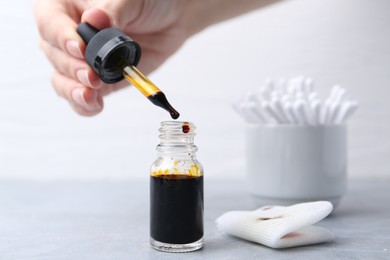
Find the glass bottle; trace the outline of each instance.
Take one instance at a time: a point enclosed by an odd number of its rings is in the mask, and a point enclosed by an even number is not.
[[[194,144],[195,128],[194,124],[189,122],[166,121],[161,123],[160,134],[160,143],[157,147],[158,154],[158,158],[151,167],[150,192],[150,243],[153,248],[161,251],[172,252],[187,252],[196,250],[201,248],[203,244],[203,211],[204,207],[203,194],[203,168],[197,160],[195,155],[197,148]]]

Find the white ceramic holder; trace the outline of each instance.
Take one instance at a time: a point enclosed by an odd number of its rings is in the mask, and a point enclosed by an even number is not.
[[[255,125],[247,125],[246,133],[247,177],[249,190],[258,206],[271,205],[291,205],[296,203],[323,200],[330,201],[336,207],[346,190],[347,170],[347,137],[345,125],[314,126],[284,125]]]

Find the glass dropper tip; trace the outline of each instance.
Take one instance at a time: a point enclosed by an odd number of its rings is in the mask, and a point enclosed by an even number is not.
[[[174,110],[169,111],[172,119],[176,120],[177,119],[180,117],[180,113],[173,109]]]
[[[127,65],[129,66],[124,67],[123,72],[124,77],[155,105],[160,107],[164,109],[170,113],[172,119],[178,119],[180,115],[169,103],[164,93],[152,82],[135,67],[131,65]]]

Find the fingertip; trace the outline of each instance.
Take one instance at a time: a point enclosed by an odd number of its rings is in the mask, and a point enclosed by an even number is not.
[[[103,97],[99,94],[98,93],[97,101],[100,107],[100,111],[99,112],[103,110],[104,106]]]
[[[70,55],[74,57],[79,59],[83,59],[83,53],[84,53],[82,49],[83,44],[78,41],[74,40],[67,40],[65,44],[65,48]]]
[[[72,99],[74,103],[75,104],[79,106],[85,110],[91,112],[100,112],[103,108],[103,103],[98,92],[95,90],[90,88],[84,87],[82,88],[77,88],[73,89],[72,94]]]
[[[98,75],[89,67],[86,69],[83,68],[76,71],[76,77],[78,81],[84,85],[94,89],[99,89],[103,84],[103,83]]]
[[[86,22],[93,26],[94,27],[100,30],[111,26],[110,18],[106,12],[98,8],[93,8],[86,10],[82,15],[81,20],[82,22]]]
[[[82,94],[84,100],[87,104],[96,103],[97,101],[98,96],[98,92],[95,90],[87,88],[85,88]]]
[[[101,110],[97,111],[89,111],[78,105],[71,102],[69,102],[70,105],[76,113],[82,116],[89,117],[95,116],[101,112]]]
[[[87,73],[90,84],[92,88],[96,89],[100,89],[103,84],[103,83],[100,78],[98,74],[91,69],[90,70],[89,68]]]

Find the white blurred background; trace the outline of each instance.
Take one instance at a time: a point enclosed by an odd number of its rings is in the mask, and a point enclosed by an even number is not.
[[[199,127],[196,142],[199,148],[198,157],[203,164],[208,178],[245,178],[244,121],[232,110],[231,105],[245,90],[258,88],[266,77],[295,76],[301,74],[314,77],[318,91],[324,96],[335,83],[348,89],[351,96],[360,102],[360,108],[349,123],[349,178],[390,178],[390,0],[293,0],[280,3],[212,27],[193,37],[150,78],[163,90],[182,115],[181,119],[193,121]],[[57,97],[50,85],[51,67],[38,46],[37,32],[31,9],[33,1],[0,1],[0,59],[0,179],[23,180],[103,180],[148,179],[149,167],[156,157],[155,147],[158,143],[158,130],[160,121],[169,120],[168,114],[153,105],[134,89],[125,89],[106,98],[104,112],[93,118],[80,117],[73,112],[65,101]]]

